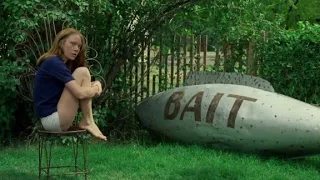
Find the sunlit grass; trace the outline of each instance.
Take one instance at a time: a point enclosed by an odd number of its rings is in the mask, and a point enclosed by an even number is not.
[[[320,156],[315,156],[297,160],[288,160],[272,158],[263,158],[255,155],[241,154],[215,150],[195,145],[191,146],[187,146],[175,144],[159,144],[146,146],[135,143],[117,145],[108,143],[104,144],[98,144],[90,145],[88,156],[89,161],[88,164],[89,174],[88,179],[118,179],[131,179],[135,180],[140,179],[179,179],[239,179],[243,180],[274,179],[284,180],[285,179],[320,179],[319,169],[320,167]],[[37,146],[20,146],[16,147],[6,148],[1,150],[0,159],[1,159],[0,168],[1,179],[11,180],[30,179],[36,179],[38,171],[38,155]],[[72,163],[71,147],[66,147],[60,146],[55,149],[53,163]],[[72,176],[55,178],[56,179],[77,179]],[[81,175],[78,179],[83,179]]]

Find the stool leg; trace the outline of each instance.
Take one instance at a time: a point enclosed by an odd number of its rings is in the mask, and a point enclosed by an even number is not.
[[[85,180],[87,180],[87,172],[88,174],[87,167],[87,149],[88,149],[87,145],[86,140],[85,141],[82,137],[81,140],[81,141],[83,149],[84,166],[84,170],[85,174],[84,173],[85,177]]]
[[[51,154],[52,150],[52,145],[53,143],[50,139],[49,148],[49,154],[48,156],[47,144],[47,140],[45,146],[46,155],[47,169],[47,179],[49,179],[50,175],[50,168],[51,158],[52,152]]]
[[[44,141],[45,151],[45,156],[46,164],[46,168],[47,180],[49,177],[48,176],[49,172],[48,161],[48,155],[47,144],[47,140]]]
[[[75,164],[74,168],[75,166],[75,174],[77,177],[78,167],[77,163],[78,155],[78,138],[76,141],[76,146],[75,148],[74,141],[72,141],[74,156]]]
[[[42,165],[42,154],[43,144],[43,140],[40,136],[39,141],[39,145],[38,149],[39,157],[39,164],[38,171],[39,169],[38,179],[41,179]]]

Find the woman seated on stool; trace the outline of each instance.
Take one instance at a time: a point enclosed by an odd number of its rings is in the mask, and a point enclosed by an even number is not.
[[[95,123],[93,118],[92,107],[92,98],[100,95],[102,90],[100,81],[91,82],[91,76],[86,64],[86,43],[82,34],[76,30],[71,28],[68,28],[61,31],[56,37],[51,49],[37,60],[37,69],[33,94],[34,96],[35,114],[41,118],[41,122],[44,128],[49,131],[65,131],[72,126],[79,107],[80,107],[82,114],[82,119],[79,123],[79,128],[87,130],[95,137],[104,140],[108,140],[99,129]]]

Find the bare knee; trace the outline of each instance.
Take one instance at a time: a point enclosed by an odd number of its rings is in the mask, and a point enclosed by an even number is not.
[[[73,75],[73,76],[76,80],[85,78],[87,79],[88,77],[90,81],[91,79],[91,75],[89,69],[86,67],[80,67],[76,68],[72,75]]]

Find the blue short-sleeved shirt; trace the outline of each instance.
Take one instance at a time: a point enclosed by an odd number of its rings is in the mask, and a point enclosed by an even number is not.
[[[52,56],[54,57],[50,57],[42,62],[36,73],[35,80],[34,89],[33,93],[34,99],[35,112],[37,116],[41,117],[45,117],[57,111],[57,106],[62,93],[66,83],[74,79],[71,72],[61,58],[57,56]]]

